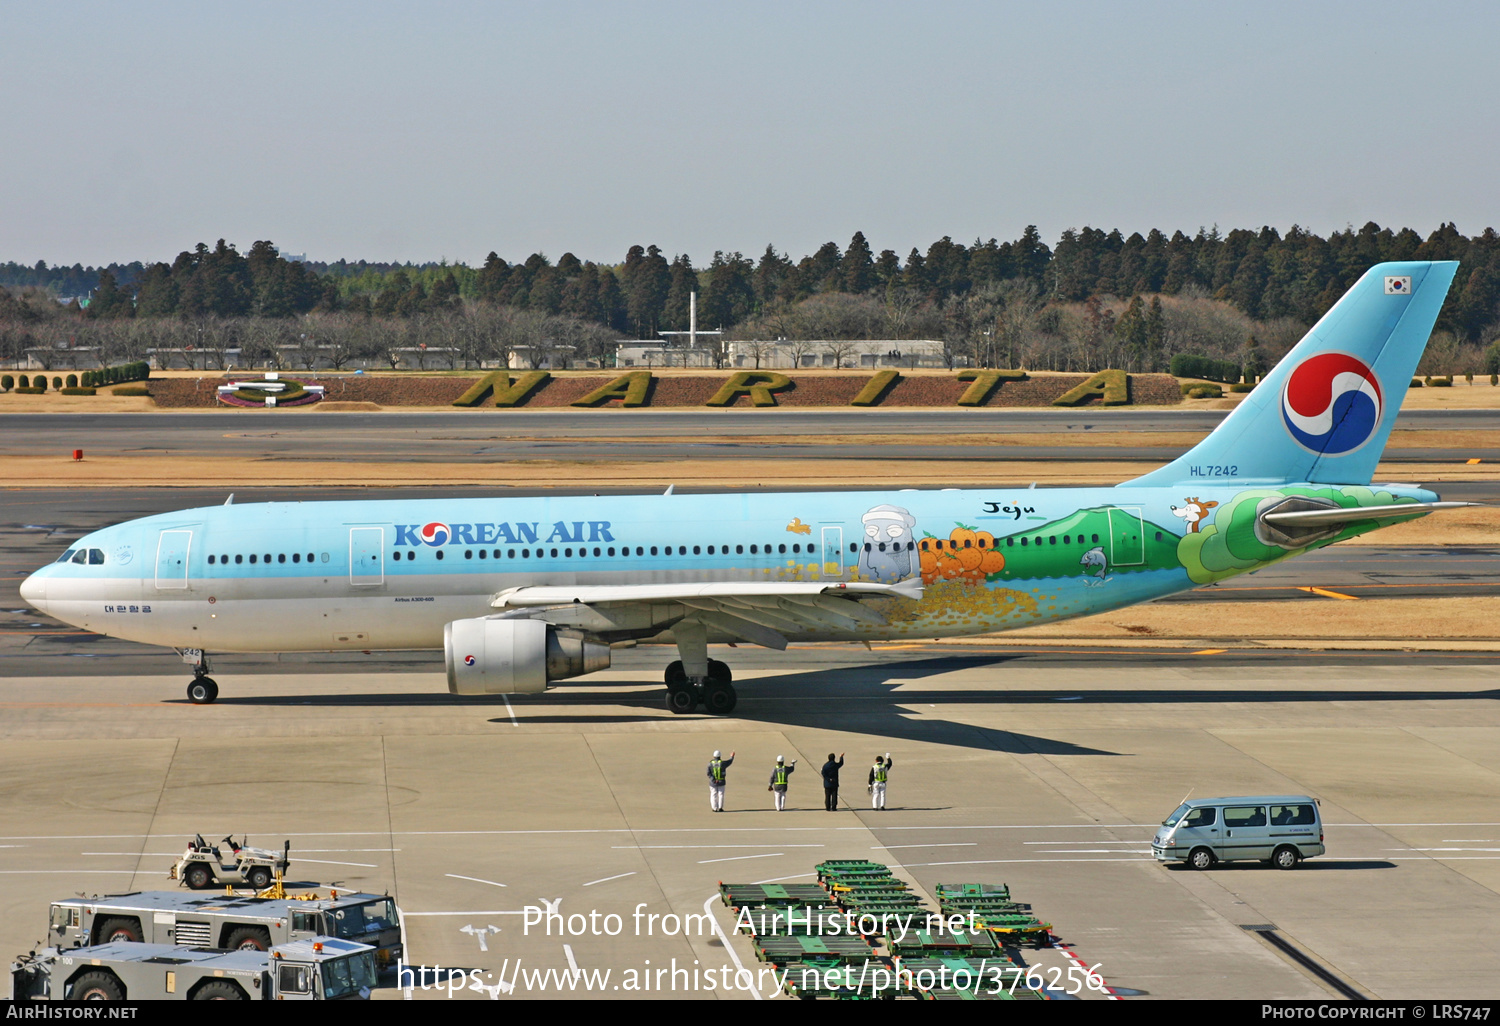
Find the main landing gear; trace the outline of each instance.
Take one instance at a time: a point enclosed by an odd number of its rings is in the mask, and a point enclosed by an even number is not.
[[[668,666],[665,673],[667,689],[665,706],[675,714],[689,713],[701,706],[705,712],[715,715],[729,715],[737,705],[737,695],[732,684],[732,673],[725,663],[715,660],[707,660],[707,677],[694,680],[686,675],[683,661],[675,661]]]
[[[182,659],[193,667],[194,678],[187,687],[187,697],[192,704],[211,704],[218,698],[218,685],[208,674],[210,666],[207,656],[200,650],[189,649],[180,651]]]

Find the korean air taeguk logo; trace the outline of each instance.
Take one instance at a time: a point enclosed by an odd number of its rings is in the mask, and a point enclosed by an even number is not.
[[[446,544],[452,535],[448,525],[440,522],[431,522],[422,526],[419,532],[420,541],[430,546],[441,546]]]
[[[1282,395],[1283,420],[1290,434],[1300,445],[1316,453],[1332,456],[1344,455],[1361,447],[1372,437],[1381,419],[1383,404],[1379,381],[1369,366],[1358,358],[1342,353],[1323,353],[1304,360],[1288,376]]]

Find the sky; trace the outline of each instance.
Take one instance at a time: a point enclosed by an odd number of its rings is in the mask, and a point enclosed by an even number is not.
[[[1427,232],[1450,220],[1468,235],[1498,223],[1500,5],[1489,3],[1069,3],[615,2],[203,3],[0,0],[0,261],[96,264],[173,258],[179,251],[224,237],[243,251],[260,238],[315,260],[482,261],[491,250],[514,262],[534,252],[616,263],[634,243],[708,263],[716,249],[758,256],[769,243],[796,258],[862,230],[875,250],[925,248],[938,237],[1013,239],[1032,223],[1050,245],[1068,227],[1182,230],[1299,225],[1322,234],[1369,221]]]

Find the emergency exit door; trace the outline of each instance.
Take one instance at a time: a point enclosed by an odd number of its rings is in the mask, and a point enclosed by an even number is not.
[[[822,552],[822,573],[824,577],[834,577],[841,578],[843,574],[843,547],[841,526],[823,526],[821,530]]]
[[[1140,565],[1145,562],[1144,547],[1144,532],[1140,507],[1126,508],[1111,507],[1108,511],[1111,545],[1111,566],[1123,566]]]
[[[160,590],[184,590],[188,588],[188,564],[192,535],[192,530],[162,530],[159,537],[155,576],[155,587]]]
[[[350,529],[350,558],[349,565],[350,583],[354,586],[379,586],[384,584],[384,530],[380,527],[357,527]]]

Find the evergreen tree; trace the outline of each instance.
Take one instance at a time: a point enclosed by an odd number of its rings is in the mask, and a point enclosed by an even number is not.
[[[874,262],[872,252],[862,232],[856,232],[842,258],[840,268],[842,291],[857,294],[868,291],[875,285]]]

